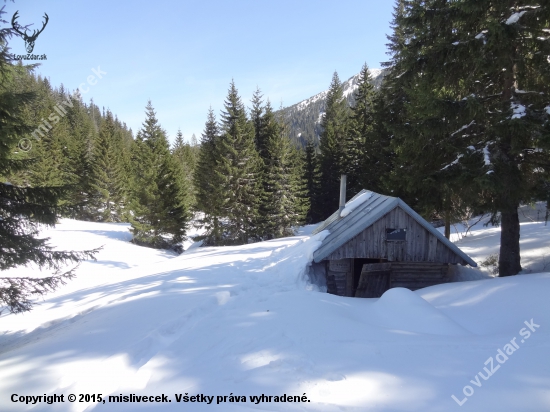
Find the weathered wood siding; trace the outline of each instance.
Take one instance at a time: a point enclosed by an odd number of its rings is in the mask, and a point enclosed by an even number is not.
[[[398,287],[402,287],[414,290],[447,282],[449,281],[448,268],[448,264],[421,262],[417,263],[411,262],[393,262],[389,263],[365,264],[361,273],[355,297],[375,298],[380,296],[386,291],[391,288]]]
[[[352,259],[344,259],[340,260],[332,261],[327,262],[327,292],[333,294],[341,296],[351,296],[353,284],[353,272]]]
[[[397,287],[403,287],[411,290],[415,290],[426,287],[448,282],[449,280],[448,270],[449,268],[448,264],[441,264],[437,262],[428,263],[428,262],[411,263],[405,262],[392,262],[391,268],[390,288]]]
[[[326,257],[326,260],[338,260],[352,258],[386,259],[391,262],[433,262],[457,264],[468,264],[461,257],[456,254],[399,207],[397,207],[385,215],[342,246]],[[407,229],[406,241],[396,242],[386,242],[386,228],[398,229],[403,228]]]
[[[367,270],[363,269],[361,273],[358,286],[354,297],[369,298],[373,298],[380,297],[390,286],[391,263],[380,263],[378,264],[363,265],[367,268]]]

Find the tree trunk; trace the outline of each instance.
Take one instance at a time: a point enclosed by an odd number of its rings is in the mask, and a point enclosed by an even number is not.
[[[520,262],[520,247],[519,243],[520,237],[520,226],[517,208],[501,212],[501,240],[499,262],[499,277],[517,275],[522,269]]]

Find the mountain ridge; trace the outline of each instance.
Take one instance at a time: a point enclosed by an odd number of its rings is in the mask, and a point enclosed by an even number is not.
[[[313,138],[315,143],[318,144],[320,134],[322,130],[320,125],[325,108],[325,102],[328,89],[288,107],[282,109],[285,119],[290,130],[289,137],[296,144],[303,147],[309,138]],[[354,93],[357,89],[360,76],[360,72],[343,82],[344,95],[350,106],[354,104]],[[382,83],[383,79],[387,72],[385,69],[369,69],[374,87],[378,89]]]

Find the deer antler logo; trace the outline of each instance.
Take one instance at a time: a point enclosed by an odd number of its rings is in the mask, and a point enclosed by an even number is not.
[[[15,31],[22,36],[25,42],[25,46],[28,53],[32,53],[36,39],[40,33],[44,30],[49,20],[48,14],[44,13],[45,21],[44,21],[42,29],[38,30],[34,30],[32,35],[30,37],[27,33],[27,29],[20,26],[16,21],[18,17],[18,11],[16,11],[12,18],[12,26]],[[20,30],[24,28],[24,32]]]

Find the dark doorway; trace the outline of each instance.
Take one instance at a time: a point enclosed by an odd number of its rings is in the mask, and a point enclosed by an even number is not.
[[[363,265],[373,263],[383,263],[387,261],[387,259],[377,259],[357,258],[353,258],[353,285],[352,296],[355,296],[356,291],[359,283],[361,272]]]

